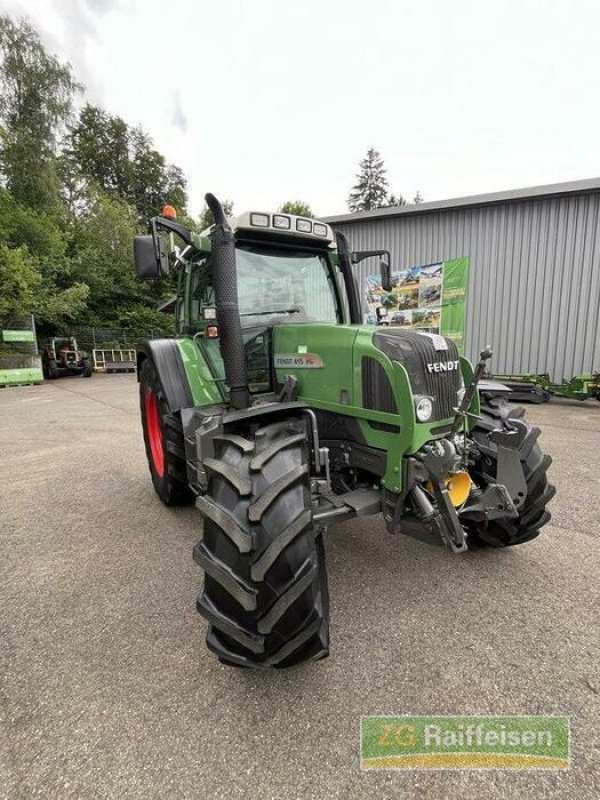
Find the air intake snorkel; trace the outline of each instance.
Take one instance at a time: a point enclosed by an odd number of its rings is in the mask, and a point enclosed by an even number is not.
[[[250,401],[245,354],[240,320],[234,235],[226,220],[222,206],[215,196],[209,193],[204,196],[215,223],[210,235],[212,246],[213,280],[220,335],[220,347],[225,369],[225,378],[230,390],[230,403],[233,409],[243,409],[248,407]]]

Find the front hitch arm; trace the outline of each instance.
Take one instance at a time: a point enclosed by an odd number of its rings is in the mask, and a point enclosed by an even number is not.
[[[489,440],[497,446],[497,463],[496,480],[490,483],[474,503],[468,505],[461,511],[461,517],[478,521],[499,518],[516,518],[525,501],[527,493],[527,485],[520,457],[520,449],[528,430],[525,424],[517,420],[511,420],[514,427],[513,431],[500,430],[492,431],[489,435]]]
[[[434,453],[428,453],[423,459],[423,464],[430,476],[437,508],[435,510],[431,519],[431,523],[437,531],[444,544],[454,553],[462,553],[468,549],[465,530],[462,526],[456,510],[450,499],[445,483],[445,477],[446,469],[444,460]]]

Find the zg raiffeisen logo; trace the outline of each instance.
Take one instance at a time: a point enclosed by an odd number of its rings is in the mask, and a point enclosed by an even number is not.
[[[523,717],[444,717],[363,717],[361,723],[361,767],[365,769],[383,768],[426,769],[481,769],[500,768],[523,769],[565,769],[569,767],[570,745],[569,719],[563,716]]]

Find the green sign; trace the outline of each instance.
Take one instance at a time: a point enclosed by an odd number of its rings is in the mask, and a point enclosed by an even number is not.
[[[35,340],[33,330],[2,330],[2,337],[4,342],[34,342]]]
[[[392,273],[392,289],[390,293],[383,290],[379,274],[368,276],[366,280],[367,322],[375,324],[379,323],[432,333],[439,333],[455,341],[461,354],[464,350],[465,311],[469,269],[469,258],[461,258],[432,264],[412,267]]]
[[[29,367],[31,368],[0,369],[0,386],[26,384],[43,382],[43,376],[41,368]]]
[[[570,731],[568,718],[563,716],[466,717],[460,716],[402,716],[398,717],[363,717],[361,728],[361,767],[365,769],[476,769],[508,768],[513,769],[565,769],[569,767],[570,747]]]

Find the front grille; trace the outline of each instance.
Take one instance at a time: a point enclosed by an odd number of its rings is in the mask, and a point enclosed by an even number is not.
[[[458,403],[457,394],[461,385],[461,373],[459,368],[449,371],[429,372],[427,364],[457,362],[459,357],[456,345],[453,341],[446,339],[448,350],[436,350],[433,338],[425,334],[397,329],[389,329],[386,331],[376,332],[373,337],[373,344],[391,359],[396,361],[404,366],[408,374],[413,393],[427,395],[433,398],[433,421],[454,417],[454,409]]]
[[[390,381],[382,364],[374,358],[366,356],[362,358],[362,390],[363,408],[385,412],[393,414],[398,414],[397,406]]]

